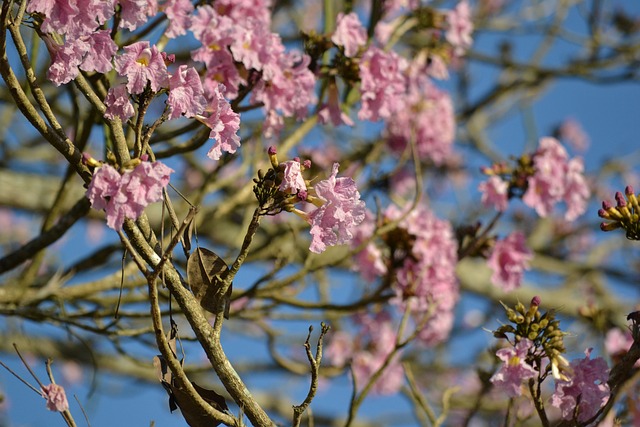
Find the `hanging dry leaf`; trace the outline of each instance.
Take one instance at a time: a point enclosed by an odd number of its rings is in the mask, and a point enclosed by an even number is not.
[[[197,247],[189,257],[187,264],[187,276],[189,285],[194,295],[204,309],[215,314],[216,308],[216,302],[219,291],[219,278],[228,268],[227,264],[213,252],[205,248]],[[227,319],[228,317],[231,293],[231,285],[225,295],[225,309],[224,314]]]

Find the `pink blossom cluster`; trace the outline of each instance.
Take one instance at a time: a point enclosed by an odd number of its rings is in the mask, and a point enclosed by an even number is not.
[[[88,187],[86,195],[94,209],[104,209],[106,213],[107,225],[116,231],[122,228],[125,218],[137,219],[148,204],[162,200],[162,190],[169,184],[169,175],[174,171],[160,162],[149,162],[143,161],[132,170],[128,170],[121,173],[112,166],[105,164],[96,169],[92,180]]]
[[[286,51],[279,35],[270,31],[270,21],[269,4],[265,2],[254,3],[243,1],[197,7],[190,30],[203,46],[192,52],[192,58],[205,64],[206,70],[204,81],[205,90],[222,82],[226,88],[226,96],[233,98],[237,97],[240,86],[252,85],[252,101],[263,104],[267,119],[264,125],[273,132],[282,125],[282,116],[302,118],[307,115],[309,105],[315,102],[315,77],[308,67],[310,60],[308,56],[294,51]],[[253,80],[247,82],[246,75],[253,76]],[[236,64],[241,64],[240,70]]]
[[[235,153],[240,146],[240,139],[238,135],[240,124],[240,115],[234,111],[224,95],[225,86],[221,84],[213,83],[210,85],[209,104],[206,111],[208,116],[195,115],[195,118],[205,124],[211,129],[209,138],[215,140],[214,144],[207,154],[210,159],[217,160],[222,156],[222,152]]]
[[[354,233],[354,238],[352,242],[352,247],[359,247],[365,242],[367,242],[363,249],[355,255],[353,266],[354,270],[359,272],[362,277],[368,281],[373,281],[380,277],[384,276],[387,272],[387,266],[385,262],[383,252],[380,248],[371,238],[375,231],[376,226],[375,221],[375,216],[371,211],[367,210],[363,221],[356,229]]]
[[[496,355],[503,363],[500,369],[489,379],[496,389],[501,390],[511,397],[521,396],[522,392],[522,381],[536,377],[537,372],[527,361],[527,356],[534,343],[525,338],[519,341],[514,347],[503,348],[497,351]]]
[[[533,256],[532,252],[526,247],[526,242],[524,234],[520,232],[513,232],[507,237],[496,242],[494,247],[488,260],[488,265],[492,272],[491,280],[494,284],[499,286],[503,291],[508,292],[520,287],[524,272],[529,268],[529,264]]]
[[[398,266],[393,269],[394,280],[392,285],[396,295],[392,302],[399,310],[410,309],[416,324],[420,326],[419,340],[426,345],[434,345],[447,339],[454,322],[454,309],[459,297],[459,290],[455,270],[457,259],[457,245],[450,222],[438,219],[426,206],[420,205],[408,214],[391,204],[384,213],[384,222],[399,220],[397,234],[402,241],[394,243],[388,241],[394,237],[386,237],[388,248],[384,251],[371,242],[357,256],[358,263],[357,268],[365,278],[370,279],[390,272],[388,265]],[[370,237],[374,230],[371,213],[368,221],[363,222],[362,229],[357,233],[354,243],[359,244]],[[385,257],[390,258],[388,262],[384,261]]]
[[[363,55],[360,62],[360,76],[361,108],[357,116],[362,120],[375,121],[388,118],[396,111],[402,108],[406,89],[406,78],[404,72],[408,65],[407,60],[392,51],[387,52],[375,46],[370,46]]]
[[[585,212],[588,199],[590,195],[590,190],[583,173],[584,168],[582,159],[578,157],[570,159],[565,149],[554,137],[540,138],[539,146],[533,157],[535,173],[528,178],[528,187],[523,197],[524,203],[533,208],[542,217],[546,217],[552,210],[554,205],[561,201],[565,202],[567,209],[565,215],[565,220],[572,221]]]
[[[604,345],[607,354],[615,361],[621,359],[630,349],[633,343],[633,338],[631,332],[628,330],[623,331],[618,328],[612,328],[606,333]],[[640,360],[635,363],[634,367],[640,368]]]
[[[402,307],[407,304],[421,328],[418,339],[426,345],[434,345],[445,340],[450,333],[454,320],[454,309],[459,297],[459,290],[455,270],[457,259],[457,245],[451,224],[447,221],[439,219],[424,205],[420,205],[401,220],[399,224],[414,239],[410,255],[405,256],[400,267],[397,271],[395,284],[396,298],[394,302]],[[385,212],[385,217],[391,220],[399,219],[404,213],[392,205]]]
[[[190,29],[196,33],[204,31],[201,20],[194,18],[192,24],[193,6],[189,0],[145,1],[117,0],[98,1],[94,0],[40,0],[30,2],[26,10],[31,13],[39,13],[45,16],[41,29],[53,60],[47,76],[56,84],[65,84],[77,77],[79,70],[105,73],[114,68],[120,76],[126,79],[126,87],[116,84],[109,89],[105,102],[106,109],[105,117],[110,120],[119,119],[125,122],[135,114],[129,95],[141,94],[148,86],[154,93],[168,88],[167,104],[170,120],[183,116],[199,118],[212,129],[210,136],[217,141],[208,155],[216,160],[222,151],[234,152],[239,145],[238,129],[239,125],[239,116],[222,95],[238,95],[225,93],[225,89],[214,79],[205,80],[204,87],[196,69],[184,64],[171,74],[167,67],[169,57],[147,41],[141,41],[125,46],[123,54],[117,54],[118,49],[108,30],[104,30],[100,27],[114,16],[116,8],[120,8],[119,27],[134,30],[160,11],[167,15],[169,22],[165,35],[169,38],[184,34]],[[250,10],[254,25],[268,23],[269,14],[263,2],[264,10],[259,12],[254,6],[254,2],[217,2],[216,7],[237,17],[245,15]],[[281,74],[287,75],[281,60],[272,68]],[[63,45],[58,45],[54,40],[53,33],[62,34],[65,40]],[[243,32],[237,29],[233,35],[236,41]],[[302,108],[298,105],[295,113],[301,113]],[[214,26],[213,31],[223,31]],[[299,100],[301,96],[295,96],[293,100]],[[300,79],[295,84],[302,84]]]
[[[573,372],[569,376],[568,381],[560,380],[556,382],[556,389],[551,398],[551,404],[562,411],[562,418],[566,420],[572,420],[576,414],[579,422],[585,422],[595,415],[598,410],[607,403],[610,392],[607,382],[609,374],[609,370],[606,361],[601,357],[590,359],[591,349],[586,349],[585,358],[573,360],[570,365]]]
[[[41,386],[42,395],[46,400],[46,406],[48,410],[52,411],[63,412],[69,409],[69,406],[64,388],[57,384],[53,384],[45,385]]]
[[[108,30],[100,29],[100,26],[110,19],[115,12],[115,0],[108,1],[96,0],[37,0],[28,2],[27,12],[43,14],[44,19],[40,28],[45,35],[44,39],[52,59],[52,63],[47,73],[48,78],[57,85],[68,83],[78,75],[80,69],[89,72],[95,71],[105,73],[112,69],[111,59],[117,50],[117,46],[111,38]],[[53,34],[60,34],[64,40],[61,45],[54,40]]]
[[[437,165],[445,164],[447,160],[451,155],[455,134],[455,120],[453,104],[448,93],[438,88],[425,75],[419,75],[409,79],[406,92],[394,102],[398,105],[387,118],[385,132],[389,146],[396,152],[402,152],[412,139],[415,142],[419,157],[423,159],[429,159]]]
[[[564,218],[568,221],[572,221],[585,212],[588,200],[591,192],[584,175],[584,167],[582,159],[578,157],[570,158],[563,146],[555,138],[549,137],[540,138],[539,147],[532,156],[532,165],[533,173],[519,169],[511,171],[504,165],[496,165],[492,168],[485,168],[485,172],[490,176],[488,180],[479,184],[478,188],[482,195],[482,201],[483,205],[492,207],[501,212],[507,209],[509,197],[519,189],[523,191],[522,199],[524,203],[534,209],[543,218],[550,214],[557,203],[564,201],[566,208]],[[506,180],[503,175],[513,174],[514,178],[510,181]]]
[[[366,30],[360,21],[356,13],[352,12],[348,14],[340,13],[338,15],[336,21],[336,29],[330,40],[338,46],[343,47],[345,56],[351,58],[355,57],[361,47],[365,46],[367,42],[367,35]]]
[[[481,203],[486,207],[493,207],[496,211],[501,212],[505,211],[508,206],[508,195],[509,183],[504,180],[500,177],[496,175],[492,175],[487,180],[480,183],[478,189],[481,193]]]
[[[470,9],[468,1],[464,0],[459,2],[455,8],[447,13],[447,21],[448,27],[445,33],[447,41],[453,46],[455,56],[462,56],[471,46],[473,42],[472,37],[473,30],[474,28]]]
[[[557,130],[558,137],[567,143],[576,150],[583,151],[587,149],[590,143],[589,137],[577,120],[573,118],[568,118],[561,123]]]
[[[354,230],[365,218],[365,203],[361,199],[354,180],[348,177],[337,177],[339,163],[334,163],[331,175],[327,179],[320,181],[311,188],[316,197],[315,204],[319,204],[318,208],[308,214],[308,221],[311,226],[310,232],[312,236],[310,251],[316,253],[323,252],[327,247],[350,242],[354,236]]]
[[[388,357],[395,348],[397,339],[397,334],[394,328],[391,316],[386,312],[380,312],[374,315],[354,315],[354,323],[360,329],[355,337],[345,331],[339,331],[333,334],[332,338],[326,350],[326,355],[335,365],[344,366],[350,362],[352,368],[356,386],[361,390],[376,372],[380,370]],[[401,352],[397,352],[393,357],[373,386],[372,391],[378,394],[387,395],[394,394],[399,391],[404,381],[404,375],[400,359]]]

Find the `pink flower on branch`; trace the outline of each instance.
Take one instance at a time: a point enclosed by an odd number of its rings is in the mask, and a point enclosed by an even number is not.
[[[528,352],[533,343],[529,340],[525,338],[520,340],[514,347],[504,348],[497,351],[496,355],[503,363],[502,367],[491,377],[490,381],[497,389],[503,391],[510,397],[520,396],[522,393],[521,385],[523,381],[535,377],[537,372],[526,360]]]
[[[42,392],[42,396],[46,399],[46,406],[48,410],[53,411],[61,412],[65,411],[69,409],[69,407],[65,391],[63,387],[59,385],[55,384],[49,384],[41,387]]]
[[[493,207],[496,211],[501,212],[506,211],[508,204],[508,192],[509,184],[500,177],[495,175],[489,177],[489,179],[479,184],[478,189],[482,194],[481,199],[482,204],[487,207]]]
[[[584,168],[581,158],[569,159],[567,152],[555,138],[547,137],[541,138],[538,150],[534,153],[533,162],[536,172],[528,178],[527,189],[523,197],[523,202],[534,209],[541,217],[545,217],[551,213],[555,204],[561,201],[566,202],[567,210],[565,214],[565,219],[571,221],[575,219],[586,210],[587,201],[590,195],[590,190],[583,174]]]
[[[192,2],[189,0],[168,0],[162,7],[169,20],[169,25],[165,34],[167,37],[172,38],[185,34],[191,23],[191,18],[194,8]]]
[[[178,70],[169,78],[169,86],[170,89],[167,101],[170,113],[170,119],[174,119],[183,115],[187,117],[192,117],[203,112],[207,104],[204,94],[204,90],[198,73],[195,68],[183,64],[179,66]]]
[[[352,12],[345,15],[344,13],[340,12],[337,17],[337,25],[336,30],[330,40],[337,45],[343,47],[345,56],[352,58],[355,57],[360,47],[366,46],[367,40],[367,34],[365,29],[359,19],[356,13]]]
[[[333,364],[343,366],[350,360],[357,388],[361,391],[370,380],[372,376],[382,368],[386,360],[395,349],[397,338],[397,334],[390,315],[386,312],[381,312],[375,315],[363,314],[354,316],[355,323],[361,328],[355,338],[342,331],[335,333],[327,347],[326,354]],[[397,394],[404,382],[404,375],[400,359],[401,352],[398,351],[391,359],[389,363],[373,385],[372,391],[377,394],[384,395]]]
[[[607,382],[609,375],[609,371],[606,361],[602,358],[590,359],[591,349],[586,349],[585,358],[574,360],[570,363],[573,373],[569,377],[568,381],[557,381],[555,391],[551,399],[551,404],[561,410],[563,419],[571,421],[577,413],[577,421],[584,422],[593,417],[599,409],[608,402],[610,391]]]
[[[473,23],[469,5],[467,1],[465,0],[459,2],[455,9],[447,13],[447,18],[448,28],[445,34],[446,39],[454,48],[454,53],[459,56],[464,54],[471,46],[473,42],[472,37],[473,28]]]
[[[507,238],[497,241],[488,260],[488,265],[493,272],[491,280],[494,284],[500,286],[504,292],[508,292],[520,287],[524,273],[529,267],[529,263],[533,257],[531,251],[527,248],[524,234],[520,232],[513,232]]]
[[[330,177],[317,183],[313,188],[321,206],[308,215],[308,220],[311,225],[312,242],[309,251],[316,253],[321,253],[328,247],[346,243],[353,239],[354,228],[363,221],[365,216],[365,203],[360,198],[360,194],[353,179],[346,177],[337,178],[339,164],[334,162],[332,173]]]
[[[360,76],[361,108],[357,116],[362,120],[375,121],[388,118],[394,112],[399,110],[403,105],[402,101],[406,86],[406,80],[403,72],[406,68],[407,64],[405,60],[394,52],[386,52],[374,46],[370,46],[362,57],[360,65]]]
[[[125,122],[135,114],[134,108],[130,101],[128,93],[124,85],[119,85],[110,88],[104,101],[106,108],[104,116],[108,119],[111,120],[118,118],[123,122]]]
[[[455,133],[455,120],[453,104],[448,93],[440,89],[424,76],[419,76],[409,80],[406,92],[399,96],[393,101],[396,106],[388,117],[385,132],[390,146],[396,152],[403,152],[411,139],[415,140],[417,150],[420,158],[432,160],[437,165],[445,164],[451,156]]]
[[[240,124],[240,117],[238,113],[234,112],[229,103],[224,96],[224,85],[215,85],[207,109],[208,117],[197,115],[193,116],[211,129],[209,138],[215,140],[214,144],[207,154],[208,157],[214,160],[219,160],[222,155],[222,152],[235,153],[240,146],[240,139],[237,134]]]
[[[128,78],[127,88],[131,94],[139,94],[143,92],[148,82],[152,91],[157,92],[162,88],[168,86],[168,74],[166,65],[160,52],[155,45],[151,47],[148,41],[141,41],[125,47],[125,53],[115,58],[115,68],[119,75],[126,77]]]
[[[107,217],[107,225],[111,228],[117,230],[121,228],[126,218],[137,219],[148,204],[162,200],[162,190],[169,184],[169,175],[174,171],[159,161],[152,163],[143,161],[131,171],[125,171],[122,175],[110,165],[105,164],[96,169],[92,180],[88,187],[86,195],[94,209],[104,209]]]
[[[280,164],[283,169],[283,178],[279,188],[280,191],[291,193],[297,193],[299,190],[306,191],[307,189],[305,181],[301,173],[301,164],[299,160],[290,160]]]

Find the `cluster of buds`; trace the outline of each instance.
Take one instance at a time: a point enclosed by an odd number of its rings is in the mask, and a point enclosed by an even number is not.
[[[490,167],[482,167],[480,172],[489,177],[496,176],[508,184],[507,191],[506,191],[508,198],[517,197],[521,197],[526,191],[528,187],[528,177],[535,175],[535,169],[531,155],[526,154],[514,159],[515,165],[510,166],[504,162],[493,163]]]
[[[268,150],[271,167],[265,172],[261,170],[258,171],[258,177],[253,179],[255,184],[253,188],[254,193],[265,215],[275,215],[283,211],[294,212],[298,212],[294,205],[299,202],[309,201],[313,203],[314,197],[309,195],[307,189],[310,183],[302,177],[302,172],[311,168],[311,160],[306,160],[302,161],[297,157],[292,160],[280,163],[277,158],[275,147],[271,146]]]
[[[632,187],[628,185],[625,189],[626,200],[620,191],[615,193],[616,206],[614,206],[608,201],[602,201],[602,208],[598,212],[598,216],[609,221],[601,223],[600,227],[602,231],[611,231],[620,228],[625,229],[627,239],[632,240],[640,240],[640,205]]]
[[[551,363],[546,366],[551,370],[553,377],[557,379],[568,380],[565,374],[570,371],[569,364],[562,354],[566,352],[563,339],[566,334],[560,329],[559,320],[555,319],[555,310],[550,310],[544,313],[539,312],[540,298],[536,296],[532,299],[528,310],[520,301],[512,308],[502,304],[511,323],[500,326],[493,334],[496,338],[510,339],[507,334],[513,334],[514,345],[523,339],[527,339],[533,343],[534,352],[530,353],[538,360],[536,365],[541,366],[540,360],[546,356]]]

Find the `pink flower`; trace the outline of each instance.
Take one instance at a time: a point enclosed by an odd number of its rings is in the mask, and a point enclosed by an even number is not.
[[[355,315],[355,324],[361,327],[357,337],[352,340],[353,344],[351,348],[352,356],[352,366],[356,386],[361,390],[370,380],[373,375],[382,368],[384,363],[396,346],[397,336],[391,317],[387,312],[381,312],[375,315]],[[403,368],[400,363],[400,352],[397,352],[374,384],[372,391],[377,394],[389,395],[398,392],[404,382]]]
[[[576,359],[571,362],[572,373],[568,381],[556,380],[556,389],[551,398],[551,404],[562,410],[562,418],[571,421],[576,413],[578,422],[585,422],[595,415],[598,410],[608,402],[610,391],[607,383],[609,371],[607,364],[603,358],[590,359],[591,349],[586,349],[584,359]]]
[[[134,108],[129,99],[129,95],[124,85],[119,85],[110,88],[104,101],[106,108],[105,117],[110,120],[114,120],[117,116],[121,121],[125,122],[135,114]]]
[[[169,175],[174,171],[160,162],[142,162],[131,171],[125,171],[122,175],[114,168],[107,164],[100,166],[95,172],[86,194],[94,209],[105,209],[107,217],[107,225],[111,228],[116,230],[121,228],[125,218],[137,219],[147,205],[162,199],[162,189],[169,184]]]
[[[355,227],[363,221],[365,216],[365,204],[361,199],[354,180],[347,177],[337,178],[339,164],[334,162],[332,173],[330,177],[317,183],[314,187],[317,198],[321,200],[322,206],[310,213],[308,218],[311,228],[312,241],[310,251],[316,253],[321,253],[329,246],[346,243],[352,239]]]
[[[214,160],[218,160],[222,156],[222,152],[235,153],[240,146],[240,139],[237,133],[239,129],[240,122],[240,118],[239,114],[233,111],[230,104],[225,98],[223,94],[225,89],[223,85],[217,85],[214,90],[207,111],[211,113],[207,118],[196,114],[195,118],[210,128],[209,139],[216,139],[214,144],[207,154],[208,157]]]
[[[78,39],[60,46],[56,44],[46,36],[45,41],[52,57],[52,61],[51,65],[47,71],[47,78],[57,86],[67,83],[76,78],[79,72],[78,66],[82,63],[83,56],[87,50],[86,44],[82,39]]]
[[[337,17],[337,24],[336,29],[331,39],[332,42],[339,46],[344,47],[344,55],[350,58],[355,57],[360,47],[365,46],[367,41],[367,34],[365,29],[362,25],[356,13],[354,12],[347,14],[340,12]]]
[[[568,222],[576,219],[586,211],[586,202],[590,195],[590,190],[587,182],[584,176],[584,167],[582,158],[573,158],[568,163],[566,168],[565,183],[565,191],[563,199],[567,207],[565,218]]]
[[[533,256],[531,252],[526,246],[525,237],[523,233],[519,232],[513,232],[507,238],[497,241],[488,260],[488,265],[493,272],[491,279],[494,284],[500,286],[504,292],[508,292],[519,287],[525,270],[529,269],[529,263]]]
[[[454,53],[459,56],[463,55],[468,48],[472,45],[473,41],[471,36],[473,31],[473,24],[469,6],[466,0],[459,2],[455,9],[447,13],[448,28],[445,35],[447,40],[454,48]]]
[[[332,334],[328,346],[326,347],[325,354],[334,365],[339,366],[344,366],[351,358],[353,354],[355,344],[351,335],[343,331],[338,331],[333,333]]]
[[[583,151],[587,149],[590,142],[589,137],[576,119],[570,118],[561,123],[557,131],[559,138],[566,142],[576,150]]]
[[[387,272],[387,268],[383,260],[382,251],[373,242],[369,242],[364,249],[355,255],[354,270],[359,271],[363,278],[368,281],[372,281],[383,275]],[[364,220],[359,224],[355,230],[353,239],[351,243],[352,248],[360,246],[363,242],[371,237],[375,231],[374,214],[366,210]]]
[[[307,117],[309,105],[316,103],[315,86],[316,80],[314,75],[308,68],[310,60],[309,56],[295,51],[280,54],[276,62],[272,64],[270,68],[264,70],[264,77],[256,86],[253,96],[253,101],[264,103],[265,110],[270,111],[275,110],[282,113],[286,117],[295,117],[299,119]]]
[[[629,350],[633,343],[633,339],[631,333],[628,329],[623,331],[618,328],[612,328],[606,333],[604,345],[607,354],[615,361],[623,357]],[[640,359],[633,366],[639,369],[640,365]]]
[[[528,186],[523,198],[524,203],[533,208],[542,217],[547,216],[552,210],[555,203],[564,200],[567,205],[567,210],[565,214],[565,219],[570,221],[575,219],[585,211],[590,191],[583,174],[583,164],[580,158],[569,159],[566,151],[555,138],[547,137],[540,140],[539,148],[535,153],[533,159],[536,174],[528,178]]]
[[[155,15],[157,12],[157,0],[117,0],[121,8],[121,18],[119,26],[121,28],[125,28],[132,31],[136,29],[139,26],[147,22],[149,16]]]
[[[111,61],[117,50],[117,46],[110,36],[110,32],[106,30],[100,30],[86,36],[85,41],[87,43],[88,49],[84,58],[80,66],[81,69],[88,72],[95,71],[102,73],[106,73],[112,69]]]
[[[254,69],[258,71],[264,71],[263,75],[266,80],[271,80],[274,76],[273,67],[276,67],[280,56],[286,51],[279,35],[270,31],[269,27],[258,21],[252,20],[243,20],[241,30],[239,30],[230,47],[232,53],[235,60],[242,63],[248,69]]]
[[[348,115],[341,110],[338,88],[334,81],[331,81],[328,86],[327,90],[328,102],[322,105],[317,114],[319,123],[326,124],[330,122],[334,126],[338,126],[344,124],[352,127],[354,123]]]
[[[217,11],[222,15],[230,16],[237,24],[241,24],[247,20],[251,19],[259,22],[265,26],[269,26],[271,22],[271,9],[272,4],[271,0],[216,0],[215,5]]]
[[[493,175],[489,177],[489,179],[479,184],[478,189],[482,194],[481,201],[485,207],[493,206],[497,211],[502,212],[506,210],[508,205],[508,183],[498,176]]]
[[[126,76],[128,80],[127,87],[130,93],[135,94],[142,93],[149,82],[151,89],[155,92],[168,85],[168,72],[163,58],[156,46],[150,46],[148,41],[141,41],[125,47],[125,53],[115,58],[115,68],[119,75]]]
[[[62,386],[55,384],[50,384],[41,387],[43,397],[46,399],[46,406],[48,410],[61,412],[65,411],[69,409],[69,407],[64,388]]]
[[[46,33],[58,33],[65,34],[73,27],[74,19],[80,13],[76,1],[68,0],[35,0],[28,3],[27,8],[27,12],[31,13],[36,12],[40,13],[46,16],[42,24],[42,31]]]
[[[449,335],[454,320],[453,312],[459,297],[459,290],[455,270],[457,259],[457,245],[451,224],[445,220],[440,220],[425,205],[420,205],[405,217],[398,225],[400,234],[408,234],[410,243],[406,248],[401,244],[390,254],[395,257],[402,256],[392,262],[400,264],[396,272],[395,282],[393,286],[396,296],[391,302],[402,311],[408,306],[416,323],[422,326],[418,338],[423,344],[431,346],[444,341]],[[385,212],[385,218],[391,220],[399,219],[404,213],[392,204]]]
[[[203,87],[198,73],[195,68],[183,64],[179,66],[178,70],[173,74],[169,80],[169,95],[167,101],[170,113],[170,119],[174,119],[184,115],[187,117],[192,117],[203,112],[207,104],[204,94]]]
[[[393,150],[398,153],[403,152],[411,138],[415,140],[419,156],[424,159],[429,159],[438,165],[443,165],[451,156],[455,133],[455,121],[453,105],[448,93],[438,88],[426,77],[420,75],[409,80],[407,92],[394,101],[402,108],[396,108],[387,119],[387,124],[385,131],[388,143]]]
[[[300,162],[296,160],[290,160],[279,164],[284,167],[284,176],[279,188],[280,191],[291,193],[297,193],[299,190],[306,191],[307,189],[304,178],[303,178],[301,173]]]
[[[174,38],[178,36],[186,34],[187,29],[191,23],[191,16],[194,9],[192,2],[189,0],[168,0],[163,7],[165,13],[169,20],[169,25],[165,34],[168,38]]]
[[[360,71],[361,84],[360,89],[362,106],[357,116],[362,120],[376,121],[381,118],[386,119],[394,112],[401,108],[406,84],[403,72],[407,65],[405,60],[394,52],[385,52],[374,46],[370,46],[361,58]]]
[[[499,359],[503,361],[502,367],[494,374],[490,380],[493,385],[499,390],[505,392],[508,396],[513,397],[520,396],[522,393],[521,385],[523,381],[536,376],[537,372],[533,367],[526,362],[528,352],[532,345],[531,341],[525,338],[520,340],[514,348],[511,347],[498,350],[496,354]]]

